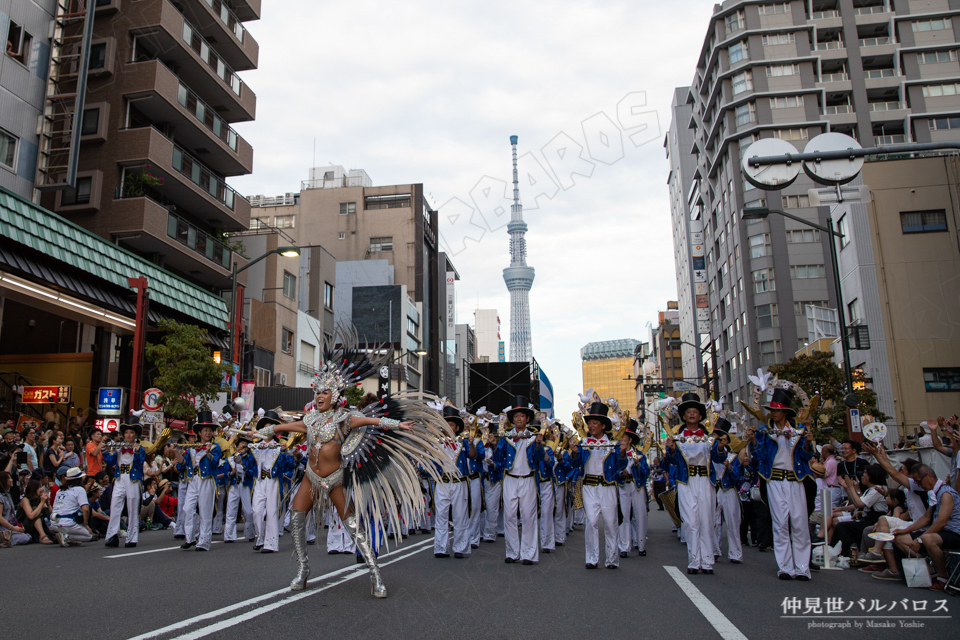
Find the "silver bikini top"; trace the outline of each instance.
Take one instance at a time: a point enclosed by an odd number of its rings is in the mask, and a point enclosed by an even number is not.
[[[339,409],[322,412],[315,410],[309,411],[303,421],[306,427],[308,447],[318,449],[324,444],[336,438],[342,441],[342,434],[341,429],[342,423],[351,417],[351,411]]]

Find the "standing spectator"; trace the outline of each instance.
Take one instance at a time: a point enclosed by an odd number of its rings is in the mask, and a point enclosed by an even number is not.
[[[60,423],[60,415],[56,409],[56,405],[51,405],[50,409],[43,415],[43,420],[48,423],[51,422],[55,423],[58,427]]]
[[[71,438],[64,441],[64,455],[62,463],[60,467],[65,470],[74,467],[79,467],[81,462],[80,457],[76,452],[76,445],[74,440]]]
[[[86,420],[84,409],[81,407],[77,409],[76,414],[71,420],[68,426],[78,431],[83,427]]]
[[[18,545],[27,544],[31,541],[29,536],[25,532],[24,527],[20,526],[16,518],[16,511],[13,500],[10,493],[14,483],[12,477],[8,471],[0,471],[0,528],[11,533],[11,545]]]
[[[831,495],[832,507],[839,506],[843,493],[838,480],[838,469],[839,461],[835,447],[831,444],[824,444],[821,450],[821,458],[824,468],[823,483],[829,490]]]
[[[83,481],[83,472],[78,468],[72,468],[66,473],[64,486],[59,493],[53,507],[52,529],[55,533],[60,546],[65,547],[91,541],[96,539],[89,524],[91,514],[86,492],[81,485]]]
[[[940,453],[950,459],[950,470],[946,482],[955,488],[960,485],[957,476],[957,470],[960,465],[960,440],[955,429],[956,421],[956,415],[951,418],[952,424],[948,424],[943,416],[939,416],[936,421],[928,421],[932,436],[932,446]],[[943,437],[937,432],[938,428],[943,432]]]
[[[841,459],[838,464],[837,471],[837,477],[844,477],[859,480],[862,476],[868,465],[867,461],[863,458],[859,457],[862,449],[861,444],[856,441],[848,439],[843,442],[841,446]]]
[[[12,472],[6,467],[15,459],[15,451],[18,447],[16,440],[16,432],[9,427],[5,427],[2,432],[2,441],[0,441],[0,469],[6,469],[8,473]]]
[[[42,491],[42,483],[32,478],[28,483],[17,512],[17,520],[22,523],[25,531],[33,540],[42,544],[53,544],[44,524],[43,519],[50,515],[49,497],[46,491]]]
[[[64,437],[62,433],[54,430],[48,442],[48,447],[43,456],[43,468],[47,471],[56,471],[59,467],[63,466],[65,458]]]
[[[917,434],[917,447],[933,447],[933,439],[930,433],[930,423],[927,421],[921,421]]]
[[[22,451],[27,454],[27,458],[25,462],[20,465],[20,469],[32,472],[38,467],[39,462],[36,450],[36,431],[33,429],[26,429],[23,433]]]
[[[103,470],[104,462],[102,453],[103,449],[103,433],[98,430],[92,432],[85,449],[86,454],[85,458],[86,474],[88,476],[94,477]]]

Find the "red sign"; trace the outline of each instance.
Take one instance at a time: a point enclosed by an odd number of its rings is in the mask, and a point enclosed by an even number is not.
[[[144,391],[143,406],[147,411],[157,411],[160,407],[160,400],[163,394],[161,390],[156,388],[151,388]]]
[[[116,431],[119,427],[119,420],[116,418],[103,418],[95,420],[95,427],[101,431],[107,433]]]
[[[36,429],[42,427],[42,421],[39,419],[25,415],[21,415],[18,420],[16,431],[21,432],[25,429]]]
[[[23,389],[22,402],[30,404],[57,403],[69,403],[71,394],[71,386],[25,386]]]

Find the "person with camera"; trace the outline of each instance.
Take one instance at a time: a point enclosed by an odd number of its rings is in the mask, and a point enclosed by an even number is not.
[[[27,485],[17,511],[17,521],[23,524],[24,531],[36,542],[48,545],[54,544],[44,523],[44,518],[50,515],[51,511],[49,501],[49,494],[43,487],[40,481],[36,479],[30,479]]]
[[[101,431],[95,429],[91,434],[88,442],[85,447],[85,466],[87,476],[94,477],[103,470],[104,465],[103,450],[103,442],[104,436]]]

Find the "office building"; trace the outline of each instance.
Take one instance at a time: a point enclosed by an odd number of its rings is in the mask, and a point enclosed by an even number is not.
[[[456,371],[457,383],[455,393],[455,403],[459,406],[463,406],[467,399],[469,386],[469,365],[476,362],[476,334],[473,328],[467,324],[457,324],[455,328],[456,332]]]
[[[634,368],[635,350],[641,343],[633,338],[588,343],[580,351],[582,363],[582,378],[584,391],[591,388],[605,401],[612,397],[616,399],[621,410],[629,411],[632,416],[637,416],[634,377]]]

